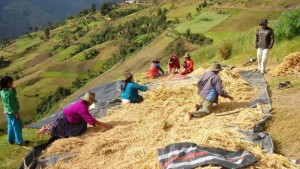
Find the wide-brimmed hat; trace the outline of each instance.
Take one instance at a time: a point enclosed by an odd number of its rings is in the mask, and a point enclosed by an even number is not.
[[[185,53],[184,57],[186,58],[191,56],[190,55],[189,53]]]
[[[97,101],[95,97],[96,97],[95,94],[95,93],[90,92],[86,92],[84,96],[80,98],[83,100],[87,101],[91,103],[96,103]]]
[[[152,62],[159,63],[161,62],[159,61],[156,59],[157,60],[153,60]]]
[[[126,72],[124,75],[125,80],[127,80],[133,76],[130,72]]]
[[[218,63],[214,63],[211,69],[213,71],[222,71],[223,70],[220,64]]]
[[[268,20],[267,19],[263,19],[259,24],[260,25],[267,25],[268,24]]]

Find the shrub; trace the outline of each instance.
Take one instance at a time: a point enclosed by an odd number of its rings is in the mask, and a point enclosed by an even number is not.
[[[294,37],[300,35],[300,9],[294,9],[296,10],[287,11],[282,13],[280,17],[278,19],[275,25],[275,33],[276,37],[281,38],[285,38],[289,39]]]
[[[218,50],[219,52],[220,57],[225,60],[229,59],[232,53],[232,50],[233,46],[232,42],[228,41],[224,42]]]

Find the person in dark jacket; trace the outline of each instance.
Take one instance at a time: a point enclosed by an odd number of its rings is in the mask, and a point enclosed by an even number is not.
[[[268,27],[268,23],[267,19],[265,19],[260,22],[260,24],[258,24],[262,27],[257,31],[256,36],[255,42],[255,46],[257,50],[258,69],[259,72],[263,74],[265,74],[266,62],[267,62],[268,54],[269,50],[273,47],[275,41],[274,34],[272,28]]]
[[[148,87],[144,85],[140,85],[136,83],[133,82],[133,76],[130,72],[126,72],[124,75],[125,79],[125,84],[122,90],[123,90],[121,95],[122,103],[139,103],[143,101],[144,100],[143,97],[138,94],[138,91],[146,91],[150,89]]]
[[[189,114],[191,119],[193,117],[200,118],[198,117],[203,117],[211,113],[213,104],[214,103],[218,104],[218,99],[219,95],[228,99],[233,100],[233,97],[231,96],[223,90],[221,79],[219,75],[218,76],[219,73],[222,69],[220,64],[215,62],[211,70],[205,73],[197,83],[197,86],[199,90],[199,95],[203,98],[203,102],[202,106],[203,107],[198,110]]]

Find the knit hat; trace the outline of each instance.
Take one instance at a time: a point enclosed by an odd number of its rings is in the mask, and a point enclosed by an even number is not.
[[[268,20],[267,19],[263,19],[260,23],[259,25],[267,25],[268,24]]]

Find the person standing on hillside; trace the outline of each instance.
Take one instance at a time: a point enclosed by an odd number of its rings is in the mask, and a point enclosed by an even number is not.
[[[190,57],[189,53],[185,53],[184,57],[185,59],[182,66],[182,69],[180,73],[182,75],[186,75],[191,73],[192,71],[193,73],[193,69],[194,65],[193,61]]]
[[[6,117],[8,125],[7,132],[8,138],[8,142],[11,144],[24,145],[28,145],[30,141],[23,141],[22,132],[22,123],[21,123],[19,110],[20,108],[16,90],[13,83],[13,78],[9,76],[3,76],[5,77],[1,77],[1,93],[0,91],[1,98],[3,105],[4,113]]]
[[[218,99],[219,95],[228,99],[233,100],[233,97],[231,96],[223,90],[221,79],[219,75],[218,75],[220,71],[222,71],[221,65],[218,63],[214,63],[211,70],[205,73],[197,83],[197,85],[200,97],[204,98],[203,99],[203,103],[201,108],[194,112],[188,114],[190,119],[194,117],[198,118],[203,117],[207,115],[212,112],[212,108],[213,104],[214,103],[218,104]]]
[[[160,77],[161,75],[165,73],[164,72],[162,68],[161,68],[159,64],[161,63],[157,60],[156,60],[152,61],[152,62],[146,76],[147,78],[151,79]],[[160,71],[162,74],[159,73]]]
[[[174,73],[177,68],[179,71],[180,67],[180,64],[178,56],[174,54],[171,54],[168,62],[168,74],[173,73]]]
[[[265,74],[268,55],[269,50],[272,49],[273,46],[275,41],[274,33],[272,28],[268,27],[268,23],[267,19],[263,19],[260,23],[261,28],[259,28],[256,34],[255,45],[255,46],[257,50],[258,70],[260,73]]]
[[[121,100],[122,98],[122,103],[126,103],[124,104],[131,103],[139,103],[143,101],[144,100],[143,97],[138,94],[138,91],[146,91],[150,89],[146,86],[140,85],[136,83],[133,82],[133,76],[130,72],[126,72],[124,75],[125,79],[125,84],[122,89]]]

